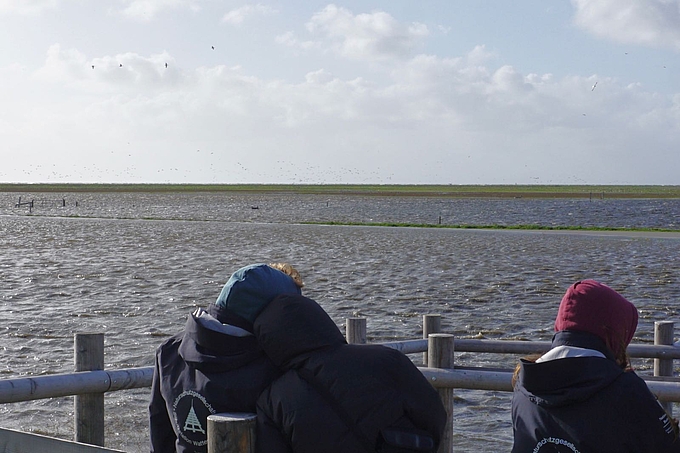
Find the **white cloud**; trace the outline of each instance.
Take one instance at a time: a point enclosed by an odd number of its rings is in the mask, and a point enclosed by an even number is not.
[[[355,15],[347,9],[331,4],[315,14],[307,24],[308,31],[321,34],[337,52],[346,57],[354,59],[366,59],[405,58],[412,55],[419,46],[423,38],[429,34],[427,26],[420,23],[404,24],[400,23],[388,13],[380,11]]]
[[[680,0],[571,0],[575,10],[575,23],[584,29],[598,36],[628,44],[637,44],[655,47],[667,47],[680,50]]]
[[[200,11],[200,2],[197,0],[122,0],[128,5],[120,11],[125,15],[136,20],[145,21],[151,20],[160,13],[168,10],[185,9],[192,11]]]
[[[253,5],[249,4],[230,11],[225,14],[222,19],[222,22],[234,25],[240,25],[245,21],[247,17],[258,14],[261,15],[271,15],[277,13],[278,11],[272,7],[260,4]]]
[[[319,49],[322,47],[322,43],[318,41],[313,41],[309,40],[305,41],[301,41],[296,37],[294,32],[289,31],[281,35],[276,36],[275,41],[277,43],[288,47],[305,50],[315,49]]]
[[[114,56],[106,56],[89,59],[82,53],[75,49],[62,49],[59,44],[53,44],[48,50],[44,65],[34,73],[34,78],[45,83],[54,84],[61,84],[85,92],[108,90],[120,92],[121,89],[132,91],[142,88],[146,90],[156,90],[167,89],[168,85],[176,82],[177,72],[174,67],[174,59],[166,53],[144,57],[134,53],[119,54]]]
[[[58,5],[60,0],[0,0],[0,14],[7,13],[13,13],[23,15],[33,15],[41,13],[46,10],[55,9]]]
[[[511,65],[494,66],[492,56],[482,45],[455,59],[424,55],[390,61],[392,70],[378,81],[357,77],[345,79],[323,69],[308,72],[297,82],[250,76],[237,67],[207,66],[189,70],[176,69],[172,54],[146,55],[127,53],[91,58],[77,50],[51,46],[42,68],[24,84],[32,96],[6,93],[0,100],[23,101],[7,115],[0,114],[0,130],[11,149],[25,151],[66,148],[78,158],[66,159],[101,177],[150,181],[206,181],[229,182],[258,181],[287,182],[294,175],[275,166],[276,159],[307,163],[313,169],[294,177],[304,181],[343,182],[390,182],[385,175],[393,174],[393,183],[493,183],[533,182],[576,183],[585,181],[605,183],[602,175],[578,173],[605,167],[622,182],[638,183],[636,170],[650,174],[654,163],[640,154],[639,149],[673,150],[680,139],[680,96],[667,97],[600,75],[557,78],[549,74],[523,74]],[[0,76],[19,81],[24,68],[0,68]],[[654,182],[671,183],[674,177],[670,169]],[[668,151],[667,168],[677,168],[678,158]],[[587,170],[572,167],[571,162],[589,162]],[[60,170],[64,178],[77,170]],[[181,178],[169,170],[182,168]],[[599,80],[598,89],[591,91],[594,80]],[[370,172],[381,166],[380,177]]]

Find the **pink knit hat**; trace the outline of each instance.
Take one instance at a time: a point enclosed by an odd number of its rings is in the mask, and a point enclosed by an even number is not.
[[[571,285],[561,300],[555,324],[555,331],[570,330],[584,331],[596,335],[602,339],[614,354],[622,353],[633,338],[638,323],[638,312],[634,305],[614,290],[603,284],[593,280],[582,280]]]

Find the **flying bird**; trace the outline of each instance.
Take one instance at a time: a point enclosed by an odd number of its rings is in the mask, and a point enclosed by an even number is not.
[[[211,46],[212,50],[215,50],[215,47],[213,46]]]
[[[121,62],[119,65],[119,67],[121,67],[122,69],[123,66]]]
[[[165,68],[169,67],[168,66],[167,61],[165,64]]]
[[[596,81],[593,86],[592,85],[591,92],[592,90],[593,92],[596,87],[598,82]]]

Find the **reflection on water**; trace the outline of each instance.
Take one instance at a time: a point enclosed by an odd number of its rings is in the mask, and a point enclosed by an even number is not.
[[[441,229],[356,227],[301,225],[288,222],[328,220],[423,222],[424,217],[451,215],[455,223],[537,223],[532,216],[560,223],[583,213],[584,201],[575,202],[571,217],[556,217],[556,200],[520,200],[509,210],[506,201],[371,198],[292,196],[141,195],[79,194],[79,206],[37,208],[29,215],[9,209],[0,218],[0,300],[6,320],[0,329],[0,378],[72,371],[74,332],[104,332],[107,368],[151,366],[155,347],[166,337],[180,330],[191,308],[213,302],[231,271],[251,262],[290,261],[300,269],[306,284],[305,294],[319,301],[341,327],[348,316],[368,317],[368,338],[373,342],[420,337],[422,314],[441,313],[444,330],[461,337],[516,339],[550,339],[558,300],[570,282],[584,278],[597,278],[621,291],[640,307],[641,317],[635,342],[651,342],[654,321],[675,319],[680,292],[677,260],[680,250],[680,239]],[[454,440],[460,450],[506,451],[510,442],[509,393],[458,391]],[[148,388],[107,394],[107,445],[129,451],[147,451],[146,409]],[[38,431],[65,437],[72,437],[72,398],[0,405],[4,427]],[[643,204],[646,221],[651,222],[655,211],[666,228],[678,219],[677,200],[670,210],[633,200],[631,208],[622,201],[618,213],[600,200],[597,208],[609,222],[637,225]],[[512,367],[517,357],[458,354],[457,359],[461,364]],[[635,363],[644,373],[651,363]]]

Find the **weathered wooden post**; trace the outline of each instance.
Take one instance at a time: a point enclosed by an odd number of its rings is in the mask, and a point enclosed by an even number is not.
[[[434,368],[439,368],[452,369],[454,366],[454,336],[450,334],[435,333],[428,336],[428,366]],[[437,388],[438,392],[441,398],[447,413],[447,422],[438,453],[453,453],[453,403],[454,399],[453,388]]]
[[[674,341],[674,321],[656,321],[654,324],[654,345],[673,345]],[[673,359],[654,359],[654,376],[673,376]],[[672,416],[672,402],[664,402],[662,404],[668,413]]]
[[[430,333],[441,333],[441,315],[428,314],[423,316],[423,339],[428,339]],[[428,352],[423,353],[423,365],[427,367],[428,366]]]
[[[220,413],[208,416],[207,421],[207,437],[208,441],[207,448],[208,453],[255,453],[256,415],[251,413]]]
[[[104,447],[104,393],[91,394],[75,395],[74,400],[75,441]],[[74,339],[75,371],[91,371],[104,369],[104,334],[98,333],[96,334],[75,334]]]
[[[366,318],[359,318],[356,317],[352,318],[346,318],[346,341],[350,344],[366,344],[367,338]]]

